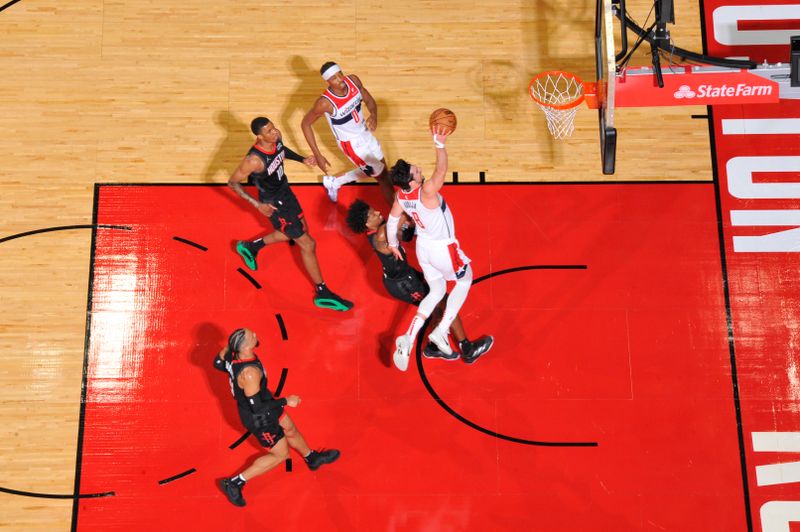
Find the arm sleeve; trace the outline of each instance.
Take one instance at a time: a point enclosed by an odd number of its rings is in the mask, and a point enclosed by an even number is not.
[[[390,214],[388,217],[386,226],[387,236],[387,242],[390,247],[398,247],[397,229],[399,224],[400,217],[396,217]]]
[[[288,159],[301,162],[305,159],[304,157],[298,154],[286,146],[283,147],[285,153],[285,157]]]

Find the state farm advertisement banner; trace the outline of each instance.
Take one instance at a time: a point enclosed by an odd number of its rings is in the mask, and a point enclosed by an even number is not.
[[[730,310],[732,367],[740,430],[741,460],[748,529],[786,532],[800,530],[800,100],[784,100],[771,104],[718,105],[711,108],[717,174]],[[703,4],[707,53],[713,56],[746,56],[757,62],[789,62],[789,36],[800,35],[800,2],[707,0]]]
[[[764,103],[777,103],[779,98],[779,88],[778,83],[745,70],[709,73],[694,73],[688,67],[676,70],[664,69],[663,74],[664,87],[657,90],[656,78],[650,69],[629,69],[617,81],[615,96],[617,107],[626,107],[692,105],[716,105]]]

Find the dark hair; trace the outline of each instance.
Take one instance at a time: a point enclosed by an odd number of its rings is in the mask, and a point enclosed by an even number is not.
[[[403,159],[399,159],[392,168],[390,172],[390,177],[392,184],[399,187],[404,191],[410,190],[409,184],[411,180],[410,164]]]
[[[332,61],[327,61],[329,62],[325,62],[320,69],[320,75],[321,75],[329,68],[334,65],[336,65],[336,63]]]
[[[362,200],[358,199],[352,202],[348,209],[346,223],[354,233],[364,233],[367,229],[366,225],[370,206]]]
[[[263,127],[270,123],[269,119],[265,117],[257,117],[251,121],[250,127],[253,134],[257,136],[260,132]]]
[[[228,339],[228,347],[232,355],[236,355],[239,351],[242,345],[245,340],[246,334],[246,328],[240,328],[231,333]]]

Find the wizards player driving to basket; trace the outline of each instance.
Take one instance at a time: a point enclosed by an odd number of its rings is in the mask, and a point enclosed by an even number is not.
[[[364,201],[357,199],[348,207],[347,224],[355,233],[365,233],[383,268],[383,283],[388,293],[398,300],[418,306],[430,290],[421,273],[409,265],[404,249],[398,248],[403,257],[401,261],[389,250],[386,225],[380,212],[372,208]],[[456,316],[451,325],[450,330],[461,352],[461,359],[470,365],[491,348],[494,339],[490,336],[483,336],[473,342],[467,339],[460,317]],[[439,350],[435,343],[429,342],[423,350],[423,355],[427,358],[440,358],[446,360],[455,360],[459,358],[459,353],[445,354]],[[436,325],[442,313],[444,305],[441,301],[435,309],[432,323]]]
[[[268,245],[293,239],[300,248],[303,265],[315,286],[314,304],[319,307],[342,311],[347,311],[353,307],[353,303],[342,298],[330,290],[324,283],[316,254],[316,242],[308,233],[307,224],[298,200],[292,191],[285,175],[283,162],[285,158],[313,166],[316,162],[314,157],[303,157],[282,144],[280,132],[268,118],[258,117],[251,122],[251,131],[257,136],[256,141],[227,183],[237,194],[270,220],[275,230],[251,242],[238,240],[236,250],[251,270],[257,270],[256,257],[259,251]],[[258,201],[250,196],[240,184],[250,178],[258,190]]]
[[[355,181],[363,174],[373,177],[378,181],[383,196],[390,205],[393,201],[394,191],[387,174],[385,158],[380,144],[371,132],[377,128],[378,120],[378,111],[376,101],[355,74],[345,75],[335,62],[326,62],[320,69],[321,76],[327,83],[328,87],[303,118],[301,126],[309,147],[315,157],[317,166],[324,172],[323,183],[332,202],[337,200],[339,188],[343,185]],[[356,168],[337,177],[327,175],[329,163],[319,150],[312,127],[313,123],[324,114],[341,150]],[[365,104],[370,114],[365,121],[361,103]]]
[[[454,219],[449,207],[439,192],[443,186],[448,164],[447,153],[445,147],[446,136],[450,133],[439,125],[432,130],[434,144],[436,148],[436,164],[430,179],[425,180],[419,167],[399,159],[391,170],[392,183],[400,188],[395,198],[387,223],[387,237],[389,249],[399,261],[403,259],[396,232],[403,211],[416,222],[417,232],[416,254],[430,290],[421,303],[405,334],[396,339],[396,350],[393,357],[394,364],[403,372],[407,369],[410,353],[419,330],[447,291],[447,281],[455,281],[455,285],[447,299],[443,318],[428,337],[445,355],[452,352],[446,333],[467,297],[472,283],[472,270],[469,259],[461,250],[455,235]]]

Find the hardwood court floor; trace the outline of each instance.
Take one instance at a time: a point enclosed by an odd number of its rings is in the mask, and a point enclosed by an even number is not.
[[[261,113],[275,119],[289,145],[306,152],[298,122],[323,87],[316,70],[326,59],[338,60],[346,71],[359,74],[380,106],[378,136],[390,161],[399,156],[426,162],[433,159],[425,126],[429,111],[448,106],[459,116],[460,127],[450,142],[451,167],[463,181],[477,181],[480,171],[491,181],[601,181],[594,113],[582,110],[573,141],[553,143],[525,91],[530,76],[545,69],[566,68],[588,77],[593,69],[593,1],[583,0],[474,3],[421,1],[390,5],[375,1],[348,1],[325,6],[317,2],[216,1],[22,0],[0,12],[0,68],[6,74],[0,88],[0,238],[44,228],[92,223],[94,183],[223,183],[252,140],[246,123]],[[72,228],[8,241],[0,245],[0,352],[4,385],[0,391],[0,486],[53,494],[73,493],[90,256],[90,231]],[[707,123],[689,118],[697,108],[619,112],[620,140],[616,180],[710,180]],[[0,496],[0,522],[25,530],[67,529],[71,519],[73,501]],[[698,7],[694,2],[678,1],[676,39],[685,48],[700,49]],[[347,167],[322,124],[315,129],[327,156],[338,170]],[[295,182],[318,181],[318,171],[293,167],[289,176]],[[655,144],[664,136],[681,138],[681,156]],[[636,18],[643,22],[648,9],[643,2],[628,2]]]

